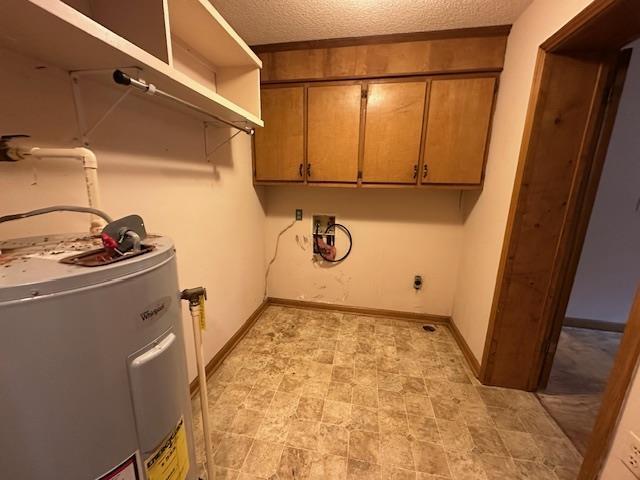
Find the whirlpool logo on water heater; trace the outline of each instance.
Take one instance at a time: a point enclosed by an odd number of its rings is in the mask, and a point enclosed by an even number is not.
[[[171,297],[167,296],[155,302],[149,306],[143,311],[139,315],[144,324],[154,320],[158,319],[164,315],[168,309],[171,303]]]

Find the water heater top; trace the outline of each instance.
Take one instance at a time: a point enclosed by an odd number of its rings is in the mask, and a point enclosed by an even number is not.
[[[0,303],[39,297],[50,294],[59,293],[112,281],[160,265],[174,255],[173,243],[168,237],[150,236],[145,239],[144,244],[154,246],[150,252],[102,266],[90,267],[61,263],[60,260],[91,250],[101,248],[102,244],[100,238],[86,234],[42,236],[0,241]]]

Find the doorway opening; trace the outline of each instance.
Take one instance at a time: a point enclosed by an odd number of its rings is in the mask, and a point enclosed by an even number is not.
[[[594,202],[589,215],[586,211],[588,205],[583,206],[589,219],[565,313],[560,319],[560,333],[554,353],[552,348],[543,368],[538,391],[540,401],[572,441],[581,455],[585,454],[630,311],[636,287],[640,278],[640,192],[637,187],[640,183],[640,138],[636,130],[640,122],[640,39],[629,45],[622,67],[626,69],[626,78],[619,91],[613,92],[620,97],[609,102],[617,102],[617,111],[615,115]]]
[[[636,129],[640,121],[640,40],[635,40],[624,54],[630,58],[628,64],[625,58],[626,79],[618,94],[617,108],[593,207],[583,205],[583,215],[590,217],[565,313],[560,319],[560,333],[555,352],[551,351],[543,368],[538,389],[538,397],[547,410],[565,432],[582,455],[586,453],[588,444],[631,308],[636,287],[640,279],[640,192],[637,187],[640,183],[640,138]]]
[[[620,51],[640,37],[640,3],[636,0],[596,0],[541,45],[534,75],[532,90],[514,188],[480,372],[480,380],[485,384],[535,391],[549,378],[567,310],[580,256],[614,124],[621,90],[624,84],[630,57],[629,50]],[[620,413],[640,355],[640,290],[636,295],[606,386],[578,478],[584,480],[597,478],[608,454]]]

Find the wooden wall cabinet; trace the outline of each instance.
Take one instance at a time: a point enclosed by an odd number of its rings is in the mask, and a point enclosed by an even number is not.
[[[344,183],[356,183],[358,178],[358,162],[362,88],[359,82],[354,84],[328,85],[313,85],[308,88],[307,155],[307,182],[312,183],[321,182]]]
[[[438,184],[481,185],[496,83],[496,77],[471,78],[431,80],[426,123],[423,164],[420,177],[421,185]]]
[[[262,91],[262,117],[265,122],[265,127],[256,131],[254,141],[255,181],[266,181],[303,182],[305,173],[304,146],[304,97],[305,93],[303,87],[268,88]]]
[[[382,184],[416,184],[420,159],[421,139],[425,99],[426,81],[417,82],[397,82],[369,83],[366,106],[364,140],[364,148],[362,166],[362,182]]]
[[[416,79],[318,83],[292,86],[269,86],[262,89],[262,113],[266,128],[256,130],[254,146],[255,183],[296,183],[355,186],[404,186],[468,188],[481,188],[497,81],[496,75],[437,78],[425,77]]]
[[[266,64],[262,79],[262,113],[266,127],[255,134],[255,184],[302,183],[308,185],[375,187],[426,187],[481,188],[496,89],[503,62],[508,30],[502,27],[466,31],[414,34],[368,39],[342,39],[258,47],[258,54]]]
[[[262,83],[298,82],[364,78],[394,77],[433,74],[483,72],[499,71],[503,68],[505,50],[510,26],[498,26],[450,31],[426,32],[369,37],[323,40],[256,46],[255,50],[263,63]]]

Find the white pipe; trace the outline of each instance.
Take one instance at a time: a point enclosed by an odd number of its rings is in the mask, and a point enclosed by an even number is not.
[[[96,155],[90,149],[82,147],[70,148],[46,148],[34,147],[32,148],[17,148],[9,149],[8,155],[15,160],[20,160],[27,156],[33,156],[39,158],[70,158],[79,159],[82,161],[86,186],[89,205],[91,208],[101,209],[100,200],[100,192],[97,172],[98,166]],[[103,229],[106,224],[103,219],[91,214],[90,233],[98,233]]]
[[[204,437],[207,478],[211,480],[215,479],[213,464],[213,453],[211,441],[209,422],[208,397],[207,383],[202,343],[201,326],[201,316],[200,305],[193,305],[190,303],[189,308],[192,319],[196,358],[199,386],[199,391]]]

